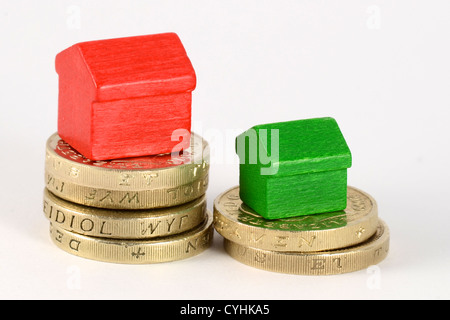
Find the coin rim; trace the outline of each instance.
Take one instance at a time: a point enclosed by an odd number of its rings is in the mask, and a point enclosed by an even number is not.
[[[77,162],[73,160],[57,154],[51,146],[52,141],[61,139],[57,133],[52,134],[47,140],[46,144],[45,167],[46,176],[49,174],[56,178],[78,185],[93,188],[98,188],[121,191],[137,191],[153,189],[174,187],[192,182],[209,171],[210,154],[209,147],[209,143],[202,137],[192,131],[192,140],[197,141],[201,139],[202,143],[201,154],[201,159],[196,159],[189,163],[160,168],[146,169],[125,169],[98,167]],[[133,179],[129,180],[126,184],[120,184],[123,180],[124,174],[132,175]],[[149,180],[144,176],[158,174],[158,179],[154,179],[149,186]],[[59,168],[54,168],[56,163]],[[72,174],[77,171],[76,175]]]
[[[174,187],[133,191],[127,190],[114,190],[99,188],[88,187],[57,178],[52,178],[53,182],[57,181],[58,185],[64,184],[64,192],[61,191],[56,184],[52,183],[46,183],[46,188],[59,197],[65,200],[79,204],[92,207],[108,209],[155,209],[173,206],[181,205],[191,201],[205,194],[209,184],[209,172],[206,172],[194,180],[188,183]],[[138,196],[139,200],[139,204],[132,202],[116,202],[112,203],[107,201],[103,202],[97,198],[87,201],[86,197],[95,191],[100,193],[107,194],[112,198],[116,198],[123,199],[131,193]],[[170,199],[169,193],[180,188],[192,186],[199,183],[204,185],[200,188],[195,188],[188,196],[183,192],[175,199]],[[46,176],[49,173],[45,172]]]
[[[205,195],[185,204],[159,209],[135,210],[118,210],[90,207],[71,202],[58,197],[46,188],[44,188],[43,197],[44,206],[43,211],[45,218],[60,228],[75,233],[96,237],[104,237],[116,239],[149,239],[157,237],[179,234],[192,229],[200,225],[206,218],[207,199]],[[183,228],[173,229],[177,231],[166,231],[156,227],[154,232],[150,234],[146,233],[142,234],[142,224],[157,223],[164,220],[176,219],[181,216],[187,216],[188,218]],[[71,221],[77,221],[77,227],[58,222],[56,213],[51,219],[45,209],[47,206],[62,211],[70,217],[74,216]],[[86,231],[81,228],[80,222],[86,219],[93,221],[93,225],[100,225],[106,221],[108,224],[108,230],[114,230],[114,234],[106,234],[94,229],[90,231]]]
[[[176,235],[165,237],[159,237],[154,239],[148,240],[114,239],[92,237],[71,232],[54,226],[50,222],[50,237],[52,242],[59,248],[67,253],[87,259],[111,263],[124,264],[154,264],[182,260],[193,257],[207,250],[212,245],[213,241],[214,230],[212,224],[212,216],[211,212],[207,211],[207,218],[202,225],[192,230]],[[68,245],[64,245],[53,236],[54,232],[58,232],[64,237],[69,237],[87,242],[88,249],[80,251],[69,250]],[[193,251],[187,252],[183,248],[188,245],[190,240],[201,237],[209,233],[208,242],[205,246],[200,247]],[[137,248],[152,249],[152,255],[141,259],[136,259],[132,257],[131,249]]]
[[[225,209],[220,204],[222,198],[228,193],[240,187],[234,186],[217,196],[213,203],[214,226],[217,232],[223,237],[229,240],[245,246],[252,246],[259,249],[274,251],[306,252],[323,251],[342,248],[357,244],[366,241],[376,232],[378,223],[378,205],[374,198],[367,193],[359,189],[352,186],[348,187],[368,198],[372,204],[372,209],[368,214],[346,226],[322,230],[284,230],[265,228],[248,224],[235,220],[235,217],[227,214]],[[311,246],[302,245],[300,250],[298,244],[299,238],[308,239],[315,239]],[[254,233],[260,236],[270,240],[261,242],[256,244],[254,238]],[[218,225],[223,223],[228,224],[229,228],[235,231],[230,234]],[[285,247],[276,246],[274,239],[280,239],[283,238]],[[365,230],[362,236],[358,238],[356,234],[362,228]],[[233,236],[237,234],[241,237]]]
[[[285,252],[265,250],[242,245],[224,238],[223,241],[224,248],[228,255],[237,261],[246,265],[262,270],[280,273],[302,275],[332,275],[348,273],[364,269],[377,264],[384,260],[388,256],[390,241],[390,231],[387,225],[383,220],[379,219],[379,223],[377,228],[377,233],[364,242],[357,245],[346,248],[321,252]],[[339,268],[315,269],[309,268],[311,260],[316,260],[321,259],[327,262],[334,261],[338,258],[349,262],[347,266]],[[251,257],[256,257],[257,254],[271,262],[267,264],[260,263],[254,259],[249,258],[248,251]],[[236,253],[240,250],[245,250],[245,256]],[[382,252],[377,254],[377,250]]]

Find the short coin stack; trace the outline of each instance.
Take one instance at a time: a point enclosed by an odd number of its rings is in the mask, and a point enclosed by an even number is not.
[[[386,257],[389,249],[389,231],[387,225],[379,219],[376,201],[367,193],[352,187],[347,188],[347,208],[342,211],[271,220],[265,219],[243,203],[239,195],[239,187],[235,187],[218,196],[214,203],[214,225],[219,234],[223,235],[225,249],[231,257],[245,264],[265,270],[284,273],[307,275],[325,275],[345,273],[359,270],[378,263]]]
[[[217,231],[225,238],[224,245],[228,254],[237,260],[257,268],[284,273],[311,275],[323,275],[344,273],[358,270],[379,262],[387,256],[389,244],[389,232],[385,223],[379,220],[376,201],[369,194],[347,185],[347,170],[352,164],[351,152],[335,119],[328,117],[323,117],[257,125],[238,136],[236,140],[236,152],[240,159],[240,169],[239,186],[231,189],[218,196],[214,203],[214,224]]]
[[[190,147],[177,155],[167,154],[114,160],[96,161],[90,160],[79,153],[55,133],[49,137],[46,147],[44,205],[44,213],[50,222],[50,236],[54,243],[63,250],[81,257],[102,261],[119,263],[140,264],[165,262],[183,259],[197,255],[209,247],[213,238],[212,214],[207,211],[205,194],[208,186],[209,160],[209,147],[207,141],[194,133],[191,134]]]

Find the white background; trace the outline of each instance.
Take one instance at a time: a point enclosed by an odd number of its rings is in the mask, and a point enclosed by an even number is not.
[[[450,103],[450,1],[323,1],[233,1],[56,1],[12,1],[2,1],[0,8],[1,60],[0,166],[2,171],[0,189],[0,298],[8,299],[359,299],[450,299],[450,206],[449,131]],[[233,135],[256,124],[331,115],[337,119],[352,152],[354,165],[348,171],[350,184],[371,194],[378,201],[380,217],[391,227],[390,255],[371,272],[364,270],[343,275],[318,277],[279,274],[251,268],[232,259],[222,250],[222,240],[217,233],[213,247],[199,256],[183,261],[153,265],[122,265],[86,260],[59,250],[49,239],[47,222],[42,212],[42,201],[45,140],[56,130],[58,84],[53,59],[58,52],[77,42],[170,31],[178,33],[194,66],[198,81],[193,97],[193,121],[205,134],[215,138],[210,141],[213,155],[208,193],[209,209],[216,195],[238,183],[238,168],[234,159]]]

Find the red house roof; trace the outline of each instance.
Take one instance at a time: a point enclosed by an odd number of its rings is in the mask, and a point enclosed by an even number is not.
[[[174,33],[162,33],[164,34],[147,35],[77,43],[57,54],[55,61],[56,72],[60,74],[68,71],[63,69],[71,65],[79,68],[78,73],[87,75],[83,78],[91,80],[83,83],[92,88],[84,88],[91,93],[92,101],[105,101],[131,98],[194,91],[196,84],[196,77],[194,69],[178,36]]]

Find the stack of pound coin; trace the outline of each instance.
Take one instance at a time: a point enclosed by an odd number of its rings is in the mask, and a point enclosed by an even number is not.
[[[224,239],[224,246],[227,253],[236,260],[256,268],[275,272],[304,275],[328,275],[346,273],[360,270],[379,263],[387,256],[389,248],[389,230],[385,222],[379,218],[377,203],[369,194],[350,186],[347,189],[347,209],[339,211],[272,220],[265,219],[246,205],[240,198],[238,185],[219,195],[214,202],[214,226],[216,230]]]
[[[213,235],[213,216],[207,209],[205,195],[208,185],[209,163],[209,146],[206,140],[194,133],[191,134],[190,147],[177,154],[168,154],[104,161],[95,161],[88,159],[79,153],[55,133],[46,141],[45,182],[43,209],[45,216],[50,222],[50,238],[61,249],[72,254],[89,259],[115,263],[144,264],[165,262],[179,260],[195,256],[211,246]]]

